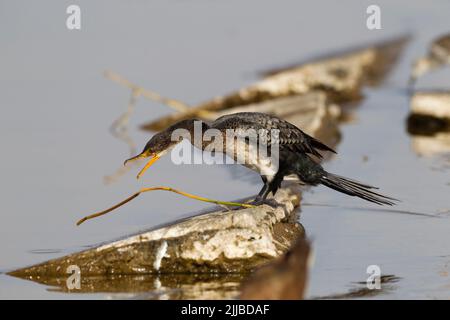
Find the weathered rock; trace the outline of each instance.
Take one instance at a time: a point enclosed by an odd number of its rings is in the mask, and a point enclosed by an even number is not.
[[[408,119],[408,130],[412,135],[412,145],[413,149],[417,154],[427,156],[450,151],[450,91],[421,91],[414,94],[411,100],[411,113]]]
[[[445,34],[437,38],[432,42],[426,55],[423,57],[416,60],[411,71],[409,83],[413,85],[419,77],[423,76],[427,72],[438,69],[446,64],[450,64],[450,34]]]
[[[450,122],[450,91],[424,91],[420,92],[415,92],[411,100],[411,113],[415,115],[430,117]]]
[[[213,111],[218,112],[226,110],[227,113],[231,113],[231,109],[246,106],[250,104],[258,104],[264,101],[287,96],[300,95],[317,90],[323,91],[331,101],[335,102],[355,100],[361,98],[361,89],[364,84],[376,84],[382,79],[397,58],[408,38],[404,37],[394,40],[371,46],[309,63],[285,69],[271,75],[256,83],[225,96],[218,97],[185,111],[170,115],[141,126],[145,130],[159,131],[176,122],[190,117],[201,117],[200,111],[210,111],[209,116],[215,118]],[[272,112],[275,108],[270,108],[264,112]]]
[[[230,211],[218,210],[185,219],[155,230],[146,231],[126,238],[101,245],[97,247],[29,267],[10,272],[9,275],[26,278],[67,276],[66,270],[69,265],[78,265],[83,276],[131,274],[184,273],[216,273],[220,272],[233,273],[248,272],[280,255],[289,248],[293,240],[303,233],[303,228],[297,222],[296,208],[300,200],[300,194],[296,187],[292,186],[278,191],[275,198],[279,204],[275,209],[265,204],[259,207]]]
[[[231,113],[244,112],[258,112],[269,113],[284,119],[296,125],[309,134],[331,145],[335,145],[339,137],[338,124],[338,119],[342,113],[340,107],[335,104],[331,104],[325,93],[321,91],[313,91],[306,94],[283,97],[265,101],[261,103],[256,103],[224,110],[217,112],[217,117]]]

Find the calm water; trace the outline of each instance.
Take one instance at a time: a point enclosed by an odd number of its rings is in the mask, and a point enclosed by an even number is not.
[[[233,199],[254,194],[261,188],[250,179],[237,179],[233,168],[222,166],[174,166],[168,158],[162,160],[139,182],[135,180],[136,168],[112,185],[104,185],[103,178],[118,169],[129,153],[127,145],[111,136],[108,129],[112,121],[126,108],[129,91],[101,77],[105,68],[117,71],[133,81],[163,94],[194,104],[241,87],[254,81],[259,70],[407,32],[414,32],[414,37],[403,57],[383,87],[364,91],[367,97],[354,113],[354,121],[342,126],[343,139],[338,149],[339,154],[325,165],[328,170],[380,186],[385,193],[396,196],[404,201],[394,209],[440,215],[436,218],[374,210],[379,208],[319,187],[306,193],[301,221],[313,239],[316,262],[311,274],[309,293],[313,297],[343,293],[356,287],[355,282],[365,281],[367,265],[380,265],[383,274],[394,274],[401,279],[375,298],[450,298],[450,219],[444,212],[450,209],[450,172],[448,159],[442,156],[419,157],[412,147],[412,138],[406,133],[405,120],[408,113],[408,100],[403,91],[412,59],[423,53],[429,40],[439,34],[450,30],[447,16],[450,6],[448,2],[413,4],[407,1],[381,2],[383,30],[370,31],[365,28],[365,10],[369,2],[348,0],[345,7],[327,2],[303,4],[296,2],[231,1],[221,3],[208,1],[95,1],[78,1],[82,11],[82,31],[68,31],[65,26],[67,1],[0,1],[0,102],[2,111],[0,130],[2,153],[0,171],[1,181],[0,270],[5,271],[53,258],[84,247],[169,221],[208,206],[170,193],[154,193],[142,197],[110,216],[76,227],[75,221],[86,214],[104,208],[143,186],[167,185],[198,194],[221,199]],[[81,295],[52,292],[45,286],[0,275],[0,298],[77,298]],[[140,99],[131,121],[132,137],[140,149],[150,135],[135,128],[140,124],[170,112],[166,107]],[[426,87],[443,87],[450,82],[450,69],[426,77],[419,85]],[[107,294],[88,294],[82,298],[107,298]]]

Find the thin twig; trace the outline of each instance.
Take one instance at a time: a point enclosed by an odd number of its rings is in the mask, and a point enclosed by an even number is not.
[[[190,105],[182,101],[162,96],[158,93],[144,88],[136,84],[135,84],[116,73],[108,70],[103,73],[105,77],[115,82],[132,90],[136,90],[140,95],[150,100],[154,101],[159,102],[171,108],[180,113],[192,112]],[[214,119],[217,117],[215,112],[210,111],[206,110],[199,110],[193,114],[206,119]]]
[[[192,108],[187,104],[178,100],[164,97],[157,93],[144,88],[126,79],[117,73],[108,70],[103,73],[105,77],[127,88],[131,89],[131,91],[127,109],[122,115],[113,122],[110,130],[113,136],[125,142],[129,147],[130,153],[130,157],[136,153],[136,146],[129,134],[129,125],[130,119],[136,107],[137,99],[142,96],[150,100],[159,102],[171,108],[180,113],[187,113],[192,112]],[[129,171],[131,167],[121,167],[114,173],[103,178],[106,185],[114,182]],[[197,116],[206,119],[214,119],[217,117],[215,112],[204,110],[200,110],[191,114],[193,116]]]
[[[194,195],[186,192],[171,188],[171,187],[160,186],[160,187],[143,188],[139,191],[124,200],[113,206],[107,209],[87,216],[81,219],[77,223],[78,226],[87,220],[95,218],[106,214],[118,208],[132,200],[138,196],[142,193],[147,192],[159,190],[173,192],[184,196],[193,199],[205,202],[212,203],[219,205],[232,206],[238,206],[246,208],[252,208],[256,206],[250,204],[244,203],[231,202],[223,201],[216,200]]]
[[[129,147],[129,151],[130,157],[136,154],[136,146],[133,140],[129,134],[129,121],[131,116],[134,111],[137,100],[140,94],[138,90],[132,90],[130,96],[126,112],[122,114],[119,118],[114,121],[110,128],[111,134],[118,139],[124,141]],[[116,181],[131,169],[131,166],[120,166],[114,174],[108,175],[104,177],[104,181],[107,185]]]
[[[170,107],[179,112],[185,112],[189,110],[190,106],[185,103],[178,100],[173,99],[164,97],[157,93],[144,88],[133,83],[116,73],[108,70],[104,72],[104,76],[109,79],[121,85],[129,88],[132,90],[137,92],[144,97],[150,100],[159,102]]]

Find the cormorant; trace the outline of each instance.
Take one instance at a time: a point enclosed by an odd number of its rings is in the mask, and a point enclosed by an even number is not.
[[[176,129],[183,129],[190,133],[187,137],[193,145],[203,150],[213,150],[225,153],[245,166],[260,173],[264,185],[256,198],[252,203],[256,205],[264,203],[270,193],[275,194],[284,179],[295,180],[303,184],[315,186],[321,184],[340,192],[353,196],[381,205],[393,205],[396,199],[374,192],[375,187],[344,177],[329,173],[313,158],[322,158],[320,151],[336,152],[323,143],[307,134],[294,125],[284,120],[268,114],[255,112],[241,112],[220,117],[209,124],[203,121],[195,119],[183,120],[154,135],[148,142],[141,153],[125,162],[152,157],[138,175],[138,178],[157,160],[177,144],[180,140],[173,139],[172,135]],[[216,139],[212,141],[205,141],[202,136],[208,129],[217,130],[226,138],[231,131],[236,137],[232,144],[230,139]],[[249,132],[257,135],[257,144],[248,136]],[[269,151],[261,154],[260,148],[264,148]],[[195,128],[196,122],[200,131],[196,133]],[[271,147],[277,147],[277,156]],[[274,159],[278,161],[278,165],[274,165]]]

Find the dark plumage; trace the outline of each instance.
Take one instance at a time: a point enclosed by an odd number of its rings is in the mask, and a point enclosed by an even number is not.
[[[245,130],[249,129],[260,130],[266,130],[279,129],[279,135],[278,140],[272,141],[269,134],[267,138],[267,145],[277,143],[284,148],[295,152],[312,154],[320,158],[323,156],[317,151],[329,151],[336,153],[334,150],[307,134],[294,125],[284,120],[264,113],[250,112],[241,112],[220,117],[211,124],[212,127],[223,131],[227,129],[238,129]]]
[[[374,192],[375,187],[346,178],[326,172],[311,156],[322,157],[319,151],[336,152],[318,140],[310,136],[294,125],[286,121],[264,113],[248,112],[243,112],[223,116],[208,124],[202,121],[200,126],[202,135],[209,129],[218,130],[223,136],[227,136],[227,130],[233,130],[238,142],[232,145],[227,138],[217,142],[215,150],[220,150],[235,159],[245,153],[245,161],[240,164],[260,173],[264,185],[253,204],[259,204],[264,202],[270,193],[275,194],[284,179],[290,178],[307,185],[316,185],[321,184],[340,192],[353,196],[381,205],[393,205],[395,199]],[[195,119],[181,121],[154,135],[146,145],[142,153],[132,159],[154,156],[154,159],[149,162],[139,175],[143,173],[147,167],[180,141],[172,141],[171,136],[175,129],[186,129],[190,134],[191,143],[197,147],[204,150],[212,142],[198,141],[194,138]],[[268,160],[273,160],[269,151],[264,157],[257,150],[262,147],[268,149],[274,146],[278,146],[278,166],[275,167],[268,165]],[[258,139],[257,148],[245,137],[249,129],[257,133]],[[275,130],[277,134],[272,136],[271,130]]]
[[[281,183],[283,177],[293,174],[297,176],[301,182],[313,186],[321,184],[335,190],[351,196],[355,196],[368,201],[381,205],[393,205],[396,199],[382,195],[373,191],[373,189],[378,189],[378,188],[347,178],[327,172],[323,169],[321,165],[313,161],[308,155],[295,153],[288,151],[281,151],[280,160],[281,158],[280,169],[274,179],[274,189],[276,191]]]

